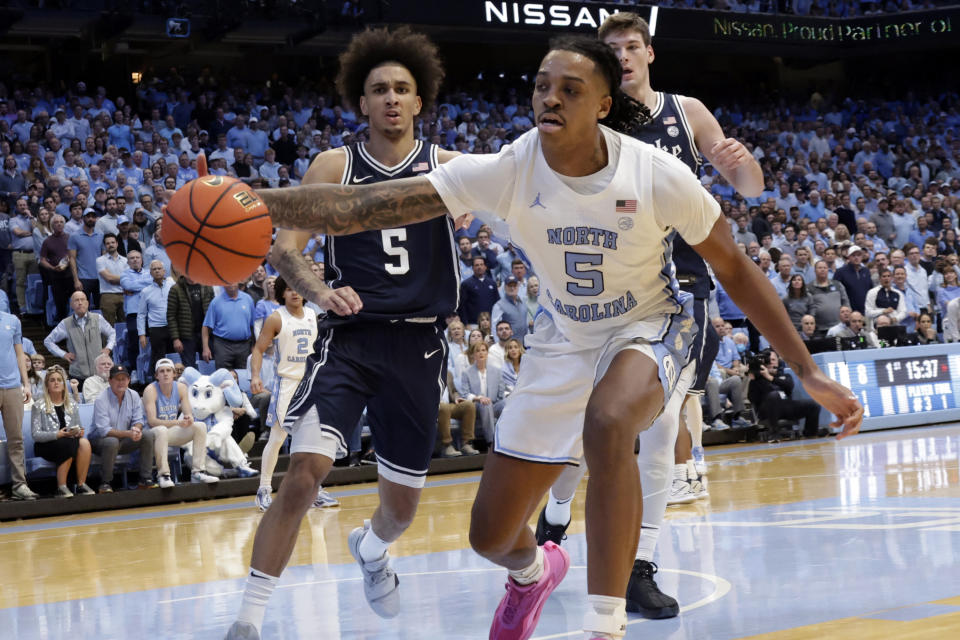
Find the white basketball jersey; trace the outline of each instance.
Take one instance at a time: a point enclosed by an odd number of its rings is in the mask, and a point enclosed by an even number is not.
[[[427,176],[454,217],[470,210],[500,233],[508,235],[512,244],[526,255],[541,280],[540,302],[569,341],[586,346],[602,345],[615,331],[630,323],[680,311],[679,292],[671,259],[669,237],[674,228],[692,246],[705,240],[720,213],[718,205],[684,164],[654,147],[604,128],[604,135],[620,137],[619,158],[614,158],[615,145],[611,145],[610,163],[618,162],[611,180],[600,192],[585,196],[573,190],[545,163],[537,129],[531,130],[495,155],[462,155],[439,167]]]
[[[303,376],[307,356],[313,352],[313,346],[318,334],[316,313],[311,308],[303,307],[303,318],[297,318],[290,313],[285,306],[281,306],[277,311],[280,315],[282,322],[281,329],[275,338],[277,367],[277,373],[280,377],[299,379]]]

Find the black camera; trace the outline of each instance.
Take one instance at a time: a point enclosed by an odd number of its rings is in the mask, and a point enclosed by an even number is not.
[[[758,354],[752,355],[745,360],[748,368],[748,372],[756,376],[760,375],[760,368],[769,365],[769,353],[764,351]]]

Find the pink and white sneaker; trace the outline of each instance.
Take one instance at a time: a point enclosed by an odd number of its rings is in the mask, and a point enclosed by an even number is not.
[[[526,640],[532,636],[547,598],[563,579],[570,566],[569,555],[565,550],[551,541],[547,541],[543,546],[544,560],[544,571],[541,579],[528,585],[519,585],[512,578],[508,578],[506,585],[506,593],[496,610],[489,636],[489,640]]]

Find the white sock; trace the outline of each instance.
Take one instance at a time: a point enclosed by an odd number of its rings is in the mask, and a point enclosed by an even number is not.
[[[687,467],[688,478],[693,479],[697,479],[699,476],[698,472],[697,472],[694,460],[691,459],[687,461],[686,465]]]
[[[588,595],[588,609],[584,619],[584,630],[594,637],[616,640],[624,637],[626,630],[626,624],[627,620],[625,608],[626,598],[597,595]]]
[[[390,543],[379,538],[374,531],[371,524],[361,540],[359,547],[359,553],[362,559],[366,562],[374,561],[383,557]]]
[[[692,395],[688,395],[685,400],[686,418],[686,425],[690,433],[693,447],[702,447],[702,441],[703,419],[702,406],[700,403],[700,396]]]
[[[686,464],[674,464],[674,480],[681,480],[685,481],[688,480],[688,469]]]
[[[247,578],[246,584],[241,607],[237,620],[251,624],[260,632],[263,622],[266,606],[278,582],[278,577],[271,576],[251,568]]]
[[[551,488],[546,505],[545,516],[548,523],[552,525],[567,525],[571,520],[571,505],[574,495],[562,500],[557,498]]]
[[[518,585],[527,585],[536,582],[542,577],[544,570],[544,556],[542,547],[537,547],[534,561],[528,566],[522,569],[516,571],[512,570],[508,571],[509,575]]]

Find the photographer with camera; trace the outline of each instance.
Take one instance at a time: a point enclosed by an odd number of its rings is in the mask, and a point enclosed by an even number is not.
[[[769,430],[776,430],[779,419],[804,419],[803,436],[809,438],[827,434],[826,430],[820,433],[819,426],[820,406],[812,400],[793,400],[791,396],[794,386],[793,378],[784,372],[778,355],[775,350],[769,349],[749,358],[747,362],[749,382],[748,397],[757,414],[758,421],[767,424]]]

